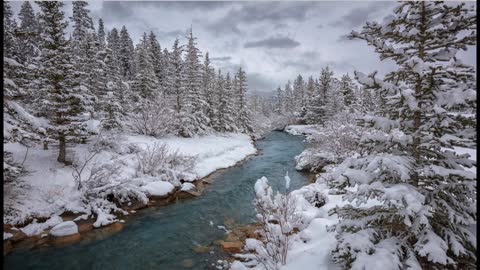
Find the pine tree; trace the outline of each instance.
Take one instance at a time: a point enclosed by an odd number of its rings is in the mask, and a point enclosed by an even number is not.
[[[352,106],[355,101],[353,80],[352,82],[352,80],[348,74],[346,74],[342,76],[340,84],[340,92],[342,93],[344,101],[345,107],[346,105],[349,109]]]
[[[153,31],[151,31],[148,39],[149,45],[148,47],[150,51],[152,66],[153,64],[156,79],[157,83],[156,90],[161,92],[161,85],[163,85],[163,81],[162,83],[163,77],[163,70],[165,67],[163,66],[162,51],[159,43]]]
[[[107,38],[107,42],[108,46],[112,51],[112,52],[116,57],[119,64],[120,62],[120,60],[118,59],[120,52],[120,38],[118,32],[119,31],[115,28],[114,28],[108,33]]]
[[[127,102],[127,95],[125,87],[121,80],[121,76],[118,58],[116,57],[113,48],[115,44],[112,42],[107,45],[105,49],[105,55],[104,59],[105,69],[105,79],[106,83],[105,88],[105,96],[101,98],[102,104],[102,110],[107,114],[105,119],[103,120],[102,125],[106,130],[120,127],[121,118],[123,113],[125,113],[125,109],[130,102]]]
[[[369,268],[365,263],[387,255],[391,264],[382,269],[474,269],[476,260],[476,232],[470,228],[476,223],[476,207],[472,207],[476,202],[476,175],[464,169],[476,164],[465,155],[458,155],[448,149],[463,140],[454,139],[465,130],[465,125],[449,114],[453,107],[468,109],[476,98],[476,88],[472,87],[475,77],[473,68],[461,63],[456,57],[457,51],[466,49],[467,45],[476,45],[476,12],[466,7],[465,3],[447,5],[441,2],[409,1],[400,3],[388,20],[381,24],[375,22],[366,24],[360,33],[352,32],[352,37],[362,39],[375,48],[381,59],[390,59],[396,62],[398,69],[386,75],[385,81],[377,80],[387,99],[386,106],[393,110],[385,116],[388,120],[398,123],[398,130],[381,142],[378,137],[370,139],[371,144],[365,143],[365,149],[382,149],[383,153],[375,154],[370,150],[371,155],[348,161],[348,167],[338,171],[344,177],[339,177],[334,181],[340,185],[349,186],[360,185],[357,191],[347,194],[346,199],[365,203],[367,198],[374,198],[381,201],[382,205],[356,207],[350,206],[336,208],[336,212],[341,219],[336,228],[339,242],[334,254],[336,260],[349,268]],[[375,81],[365,76],[359,80],[364,85],[372,85]],[[362,246],[357,242],[362,238]]]
[[[319,124],[324,125],[328,118],[329,114],[328,110],[332,103],[328,104],[332,99],[331,95],[335,95],[335,93],[327,93],[332,90],[333,74],[328,67],[322,69],[319,80],[315,80],[315,82],[310,82],[310,90],[311,88],[314,92],[306,109],[304,120],[309,124]]]
[[[99,24],[98,29],[98,34],[97,34],[99,45],[99,50],[104,50],[106,46],[106,38],[104,26],[103,20],[104,19],[100,18],[98,24]]]
[[[284,88],[283,108],[283,110],[284,112],[293,113],[294,107],[295,106],[292,106],[294,100],[293,95],[293,93],[290,80],[288,80],[288,81]]]
[[[234,104],[235,104],[233,92],[232,81],[228,72],[224,81],[219,70],[218,82],[219,86],[218,86],[220,106],[218,115],[219,131],[224,132],[231,132],[236,131],[235,120],[235,108]]]
[[[247,80],[245,71],[240,67],[236,75],[237,79],[238,79],[236,87],[236,93],[238,105],[238,112],[236,121],[236,125],[238,129],[242,132],[247,133],[252,132],[251,121],[251,113],[248,107],[247,102]]]
[[[96,36],[93,24],[93,21],[89,15],[89,10],[87,9],[88,3],[84,1],[75,1],[72,3],[73,7],[73,15],[71,18],[73,25],[72,37],[69,45],[71,58],[74,66],[74,74],[72,82],[76,92],[82,93],[86,96],[90,96],[95,105],[90,112],[93,116],[94,110],[99,108],[98,98],[101,94],[102,89],[95,88],[95,83],[96,77],[100,75],[95,72],[97,65],[97,51]]]
[[[47,94],[46,104],[45,109],[52,128],[49,133],[59,141],[59,154],[57,160],[62,163],[69,164],[66,153],[66,143],[86,134],[81,126],[82,118],[81,113],[87,109],[88,102],[82,94],[72,88],[72,67],[69,52],[68,44],[64,36],[67,23],[64,19],[63,2],[37,2],[41,9],[42,13],[40,17],[43,31],[41,34],[42,41],[41,52],[41,71],[44,77],[43,78],[42,86]]]
[[[183,47],[179,45],[179,41],[180,40],[176,39],[173,46],[172,51],[169,55],[169,60],[167,82],[167,94],[174,96],[175,100],[175,110],[178,115],[182,110],[183,104],[184,88],[182,84],[183,80],[183,66],[184,66],[182,58],[183,51]]]
[[[125,26],[122,26],[119,37],[119,42],[118,55],[120,63],[121,73],[125,80],[132,80],[135,74],[134,57],[133,59],[134,51],[134,47],[132,39],[131,39],[127,30]]]
[[[218,107],[218,101],[215,94],[215,72],[214,68],[213,68],[210,63],[209,55],[208,51],[205,55],[204,62],[202,68],[202,89],[203,95],[206,100],[206,104],[205,113],[209,120],[209,126],[213,128],[216,126],[215,121],[217,113]]]
[[[184,91],[184,102],[180,122],[181,120],[181,128],[180,133],[182,136],[189,137],[200,132],[202,132],[208,129],[208,118],[205,113],[205,108],[207,105],[202,89],[201,65],[199,60],[200,52],[196,46],[195,38],[193,36],[191,28],[188,37],[188,42],[186,48],[186,53],[183,73],[184,71],[183,81]]]
[[[9,2],[4,2],[3,11],[4,11],[3,26],[3,49],[4,57],[3,61],[4,67],[3,71],[4,93],[5,98],[12,99],[17,98],[25,93],[20,86],[20,75],[22,71],[23,67],[19,62],[19,58],[18,56],[19,52],[17,39],[15,33],[17,31],[17,27],[16,23],[13,18],[13,13],[10,6]]]
[[[160,73],[159,82],[161,91],[164,96],[168,96],[167,95],[171,96],[172,92],[169,88],[169,80],[168,75],[169,77],[169,72],[171,69],[171,64],[170,53],[169,53],[167,48],[164,48],[161,60],[160,66],[162,67]]]
[[[158,84],[157,77],[155,73],[155,68],[153,64],[153,59],[152,50],[150,47],[151,43],[145,32],[140,42],[137,46],[137,72],[135,76],[134,84],[133,88],[136,94],[140,97],[146,99],[151,99],[159,94],[158,89]]]
[[[18,54],[20,62],[24,64],[29,60],[38,55],[38,42],[39,38],[38,25],[33,9],[29,1],[25,1],[22,5],[18,16],[20,20],[20,25],[16,31],[16,35],[18,38],[18,49],[20,53]]]
[[[302,76],[299,74],[295,80],[294,79],[293,88],[294,104],[295,108],[300,109],[304,107],[305,105],[305,93],[304,87],[305,89],[305,84]]]
[[[274,112],[281,115],[285,111],[283,110],[284,98],[284,94],[281,88],[282,87],[278,87],[276,91],[275,100],[275,105]]]

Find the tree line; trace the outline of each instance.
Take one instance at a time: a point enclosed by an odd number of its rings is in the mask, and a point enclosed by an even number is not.
[[[38,2],[41,11],[35,14],[30,2],[24,2],[18,15],[19,23],[15,20],[9,3],[4,1],[4,110],[8,115],[8,121],[12,128],[4,140],[25,142],[30,141],[43,141],[46,148],[51,141],[59,144],[58,162],[69,163],[66,155],[67,143],[85,142],[89,136],[88,123],[91,119],[100,121],[102,129],[113,132],[128,131],[155,136],[170,134],[186,137],[213,132],[252,132],[251,112],[247,103],[248,82],[245,71],[240,67],[235,74],[223,73],[212,66],[208,52],[202,57],[191,29],[186,36],[187,43],[183,45],[176,39],[170,51],[166,48],[162,49],[154,33],[144,33],[139,43],[134,45],[126,27],[106,31],[103,20],[99,19],[96,29],[88,9],[88,3],[84,1],[72,1],[73,15],[66,20],[62,2]],[[40,125],[28,117],[29,113],[39,119],[45,119],[47,124]],[[68,24],[72,25],[72,31],[68,36],[66,32]]]

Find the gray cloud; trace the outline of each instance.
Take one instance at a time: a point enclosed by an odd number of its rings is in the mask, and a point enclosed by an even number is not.
[[[156,30],[155,32],[159,38],[163,39],[168,38],[184,37],[186,35],[186,31],[179,30],[167,31]]]
[[[355,8],[351,10],[346,14],[338,19],[330,23],[329,26],[345,26],[351,28],[353,28],[361,26],[367,21],[376,13],[383,10],[392,8],[397,3],[390,1],[377,1],[379,2],[374,2],[366,6]]]
[[[245,43],[244,46],[246,48],[262,47],[273,48],[291,48],[299,46],[300,44],[299,42],[287,37],[271,37],[266,39],[257,41],[249,42]]]
[[[247,74],[249,89],[253,91],[255,90],[260,91],[271,91],[275,89],[276,82],[272,80],[267,78],[263,75],[259,73],[247,73]]]
[[[205,26],[218,35],[231,33],[238,34],[242,33],[239,24],[246,24],[250,25],[255,23],[268,22],[272,23],[279,22],[286,23],[284,22],[289,20],[298,21],[304,21],[307,17],[308,13],[315,4],[315,2],[235,2],[240,3],[240,7],[234,7],[224,16],[218,20],[214,20]]]
[[[323,25],[322,24],[318,24],[316,27],[319,29],[322,29],[323,27]]]

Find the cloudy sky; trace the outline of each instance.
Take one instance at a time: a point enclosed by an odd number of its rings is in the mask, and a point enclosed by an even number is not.
[[[104,19],[106,30],[126,25],[136,45],[143,32],[153,31],[159,39],[162,49],[166,47],[170,50],[176,37],[185,43],[185,32],[191,25],[202,53],[208,51],[215,67],[231,72],[242,66],[247,72],[250,89],[260,91],[272,91],[279,85],[283,86],[288,79],[294,79],[299,73],[306,77],[313,75],[317,77],[321,68],[328,65],[337,75],[358,70],[365,72],[376,70],[383,74],[393,68],[393,64],[385,61],[380,62],[377,54],[363,42],[346,40],[345,35],[352,30],[359,30],[364,22],[374,20],[380,21],[391,12],[396,3],[391,1],[373,1],[271,2],[157,2],[91,1],[90,6],[91,14],[97,24],[100,17]],[[466,53],[462,53],[461,58],[466,62],[476,66],[476,55],[475,48],[470,48]],[[71,16],[71,4],[67,2],[65,9],[67,16]],[[11,5],[17,13],[22,2],[16,2]]]

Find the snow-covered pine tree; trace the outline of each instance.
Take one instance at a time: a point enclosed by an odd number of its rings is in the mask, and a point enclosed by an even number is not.
[[[38,56],[38,42],[39,38],[38,25],[33,9],[29,1],[25,1],[22,5],[18,16],[20,20],[20,25],[17,30],[16,34],[18,41],[18,48],[19,52],[21,52],[18,56],[20,62],[24,64],[33,57]]]
[[[182,57],[183,53],[183,46],[179,45],[178,37],[174,42],[174,44],[172,48],[172,52],[168,54],[169,63],[168,65],[167,88],[167,94],[174,96],[175,102],[174,108],[177,114],[178,114],[182,111],[184,94],[184,88],[182,84],[184,80],[182,79],[184,65]]]
[[[169,87],[169,77],[168,79],[169,74],[171,61],[170,60],[170,53],[169,53],[167,48],[164,48],[162,55],[160,66],[162,67],[161,69],[159,82],[161,91],[164,96],[172,96],[172,92]]]
[[[120,65],[122,75],[125,81],[133,80],[135,74],[134,57],[134,47],[133,42],[129,35],[128,30],[123,25],[119,35],[119,43],[118,54]]]
[[[137,72],[135,76],[133,87],[136,96],[146,99],[151,99],[155,96],[159,95],[157,77],[155,73],[155,68],[153,64],[153,59],[152,50],[150,47],[151,44],[149,38],[146,33],[144,33],[140,42],[137,46],[137,59],[136,68]]]
[[[330,84],[329,91],[327,91],[326,102],[326,108],[325,121],[331,120],[333,116],[345,109],[344,108],[344,100],[343,96],[341,92],[341,81],[336,78],[332,78]]]
[[[299,74],[296,79],[295,79],[293,84],[294,108],[296,108],[296,110],[301,110],[301,108],[303,108],[305,104],[305,99],[304,101],[305,95],[305,84],[302,76]]]
[[[348,73],[341,77],[340,86],[340,92],[342,93],[344,101],[345,106],[350,109],[354,102],[355,102],[354,87],[353,82]]]
[[[162,52],[161,47],[153,31],[151,31],[148,37],[148,41],[149,45],[148,47],[150,51],[152,65],[153,65],[157,83],[156,90],[156,91],[161,92],[162,92],[161,87],[163,78],[163,74],[162,72],[165,67],[163,65]]]
[[[4,92],[4,96],[9,99],[17,98],[25,93],[20,86],[20,75],[22,72],[23,66],[18,62],[20,61],[18,55],[19,54],[18,41],[15,33],[17,30],[17,26],[15,21],[13,18],[13,13],[10,5],[8,2],[4,2],[3,9],[4,13],[3,22],[3,55],[4,53],[3,63],[4,67],[3,72]]]
[[[199,60],[200,52],[196,45],[195,38],[193,35],[191,28],[188,37],[188,42],[185,49],[186,53],[183,74],[184,99],[183,108],[180,117],[180,135],[186,137],[190,137],[195,134],[208,130],[209,120],[205,111],[207,104],[202,88],[201,64]]]
[[[128,99],[127,89],[121,80],[121,75],[118,58],[117,58],[113,48],[115,47],[114,41],[108,43],[104,50],[105,54],[104,62],[105,66],[105,79],[106,83],[105,88],[105,97],[102,98],[102,110],[106,113],[106,117],[102,121],[102,125],[106,130],[121,127],[121,122],[122,114],[124,114],[128,104],[131,104]]]
[[[97,76],[101,76],[95,70],[97,66],[97,46],[96,35],[92,19],[89,15],[88,4],[86,1],[72,1],[73,11],[73,15],[71,18],[73,25],[73,29],[71,39],[69,43],[70,55],[73,66],[73,70],[72,86],[75,92],[82,93],[85,97],[89,97],[95,105],[90,111],[91,115],[93,115],[95,111],[100,106],[98,97],[100,97],[102,89],[96,88],[95,81]]]
[[[119,57],[120,51],[120,39],[118,31],[116,28],[113,28],[107,35],[107,45],[112,51],[112,52],[116,57],[117,58]],[[120,60],[119,59],[117,60],[119,64],[120,62]]]
[[[235,93],[237,104],[237,112],[236,125],[238,130],[244,133],[248,133],[252,132],[251,117],[251,113],[248,106],[247,101],[247,79],[245,71],[240,67],[238,71],[235,76],[237,79]]]
[[[52,136],[59,141],[59,152],[57,160],[62,163],[69,164],[70,162],[67,158],[66,147],[66,143],[78,138],[87,135],[81,124],[84,119],[82,113],[87,110],[89,104],[82,92],[79,92],[72,88],[72,66],[70,57],[68,44],[64,36],[67,23],[64,19],[63,2],[37,2],[41,9],[42,13],[40,17],[42,25],[41,42],[41,58],[42,86],[47,94],[44,109],[52,127],[49,131]]]
[[[283,99],[283,111],[289,113],[293,113],[294,109],[295,109],[294,106],[292,106],[294,98],[293,97],[293,93],[290,80],[289,79],[284,88],[283,94],[284,92]]]
[[[275,103],[274,112],[281,115],[284,111],[283,108],[284,100],[283,102],[284,96],[284,94],[281,88],[282,87],[278,87],[275,94]]]
[[[304,118],[307,124],[319,124],[324,125],[328,117],[327,112],[328,99],[327,92],[332,88],[333,72],[332,73],[327,66],[321,70],[320,78],[314,82],[314,93],[307,107]]]
[[[206,52],[202,69],[202,88],[203,96],[205,97],[207,105],[205,109],[206,115],[209,120],[209,126],[213,128],[218,125],[215,123],[218,107],[219,107],[217,97],[215,94],[215,69],[211,66],[210,61],[209,54],[210,53]]]
[[[218,130],[222,132],[231,132],[236,131],[235,120],[235,102],[233,92],[232,81],[228,72],[224,81],[222,74],[219,69],[219,73],[217,83],[218,99],[220,102],[218,112],[218,120],[219,126]]]
[[[224,131],[222,123],[223,119],[223,102],[222,98],[224,97],[224,90],[225,80],[222,74],[221,75],[221,70],[219,69],[217,74],[215,77],[214,81],[213,96],[213,100],[215,104],[214,109],[215,115],[211,122],[212,125],[215,131],[222,132]]]
[[[98,22],[98,31],[97,36],[99,44],[99,50],[104,50],[106,46],[106,37],[103,20],[101,17]]]
[[[374,22],[367,23],[359,33],[353,31],[351,37],[362,39],[375,48],[381,59],[390,59],[396,62],[398,69],[386,75],[386,81],[376,80],[387,95],[387,106],[395,109],[390,120],[399,122],[399,128],[382,141],[378,138],[370,138],[371,145],[366,143],[366,149],[383,149],[386,153],[376,153],[357,159],[349,159],[337,169],[335,182],[344,186],[359,185],[357,190],[346,195],[347,200],[356,200],[362,207],[345,206],[335,209],[341,222],[336,226],[338,245],[334,253],[335,259],[346,267],[354,269],[369,268],[369,262],[382,260],[381,269],[475,269],[476,255],[476,232],[473,227],[476,223],[476,175],[466,169],[476,163],[464,155],[457,155],[452,150],[456,142],[460,141],[456,135],[463,132],[465,125],[449,114],[453,106],[467,109],[476,98],[476,90],[471,82],[475,79],[474,69],[460,62],[456,57],[456,53],[476,43],[476,13],[474,8],[467,8],[466,3],[452,3],[417,1],[400,2],[395,9],[394,14],[381,24]],[[376,198],[381,204],[370,206],[364,204],[367,198]],[[371,78],[364,75],[361,84],[374,84]]]

